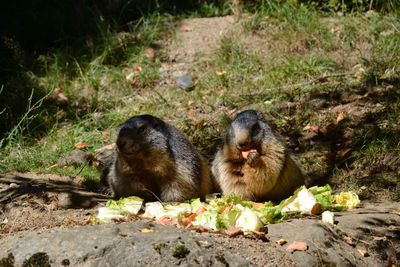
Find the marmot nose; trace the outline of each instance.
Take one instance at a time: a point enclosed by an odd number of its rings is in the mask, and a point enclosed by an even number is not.
[[[116,143],[117,146],[120,152],[130,154],[128,153],[132,153],[134,148],[133,142],[129,137],[124,135],[120,135],[117,140]]]
[[[121,138],[119,138],[116,143],[119,149],[120,147],[120,149],[123,148],[126,144],[127,142]]]

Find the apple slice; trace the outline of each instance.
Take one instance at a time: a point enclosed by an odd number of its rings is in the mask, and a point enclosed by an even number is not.
[[[252,152],[257,152],[257,150],[255,149],[249,149],[251,150],[242,151],[241,153],[243,158],[246,160],[248,159],[248,155]]]

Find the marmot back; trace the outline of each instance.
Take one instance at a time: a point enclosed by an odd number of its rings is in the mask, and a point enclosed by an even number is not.
[[[135,195],[148,200],[160,199],[164,201],[181,201],[205,195],[212,192],[212,184],[209,171],[205,162],[201,156],[177,128],[151,115],[139,115],[131,118],[117,128],[118,134],[116,142],[116,152],[109,164],[105,166],[102,177],[108,183],[115,198]]]
[[[246,110],[237,114],[235,118],[228,127],[224,142],[223,147],[218,150],[212,165],[212,172],[223,194],[228,194],[233,193],[247,200],[260,201],[272,200],[273,201],[279,201],[291,195],[295,189],[304,183],[304,177],[299,166],[288,151],[282,140],[271,129],[260,112],[253,110]]]

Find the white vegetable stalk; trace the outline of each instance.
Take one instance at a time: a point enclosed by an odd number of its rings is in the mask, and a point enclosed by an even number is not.
[[[321,218],[322,222],[328,223],[333,225],[334,223],[334,213],[330,211],[325,211],[321,214]]]
[[[99,220],[108,221],[108,220],[124,218],[127,214],[126,211],[120,210],[122,209],[118,209],[107,207],[100,207],[98,211],[98,213],[97,217]]]
[[[259,231],[263,226],[263,224],[260,219],[258,215],[253,211],[247,208],[245,208],[240,215],[236,222],[236,226],[242,228],[243,231]]]
[[[305,188],[304,188],[299,191],[297,196],[295,199],[282,209],[282,211],[286,212],[291,211],[300,212],[304,214],[311,214],[315,215],[320,213],[321,207],[312,193]]]
[[[145,212],[143,215],[143,217],[150,218],[160,218],[164,212],[164,208],[162,204],[159,202],[149,202],[145,204]]]

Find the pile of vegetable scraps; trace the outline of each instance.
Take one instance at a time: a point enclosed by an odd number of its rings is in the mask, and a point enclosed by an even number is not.
[[[146,218],[154,219],[157,223],[164,224],[176,224],[187,227],[201,227],[210,229],[214,231],[222,231],[235,226],[243,231],[257,232],[261,231],[266,224],[277,223],[289,218],[305,215],[321,215],[322,220],[328,223],[334,223],[334,211],[344,211],[356,207],[360,202],[358,196],[353,192],[341,192],[333,195],[332,188],[328,185],[321,187],[316,186],[308,188],[304,186],[297,189],[292,196],[284,200],[280,204],[276,205],[271,202],[260,203],[249,201],[245,201],[234,195],[230,195],[219,197],[217,193],[207,196],[205,202],[201,202],[199,198],[190,200],[183,203],[171,203],[149,202],[144,204],[143,199],[134,196],[120,199],[121,200],[109,200],[104,207],[99,208],[98,215],[92,218],[95,223],[106,223],[115,220],[126,218],[130,215],[137,215]]]

